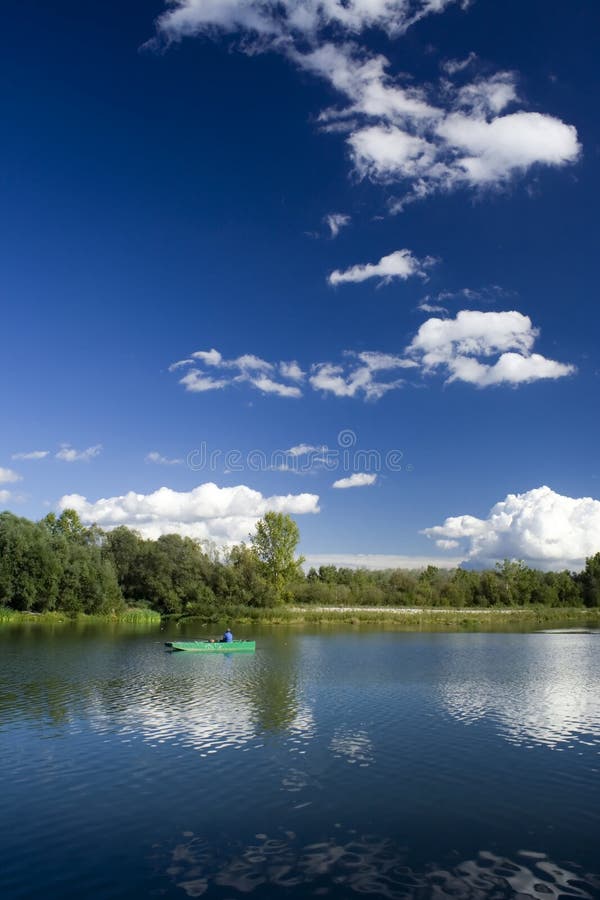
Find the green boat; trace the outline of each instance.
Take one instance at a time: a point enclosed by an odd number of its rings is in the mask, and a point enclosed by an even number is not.
[[[213,642],[205,640],[196,640],[194,641],[175,641],[165,642],[165,646],[174,651],[187,651],[207,653],[248,652],[255,652],[255,641],[243,640],[235,640],[228,642]]]

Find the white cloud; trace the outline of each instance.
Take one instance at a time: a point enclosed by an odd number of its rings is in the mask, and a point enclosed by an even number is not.
[[[219,366],[222,362],[222,355],[214,348],[209,351],[197,351],[192,354],[192,358],[199,360],[209,365]]]
[[[428,14],[440,12],[458,0],[353,0],[345,4],[337,0],[279,0],[170,0],[169,9],[156,21],[159,35],[168,41],[178,41],[185,37],[204,33],[210,35],[217,29],[224,32],[246,31],[260,39],[259,47],[286,46],[295,39],[315,41],[321,31],[332,28],[343,34],[354,35],[367,28],[378,27],[392,36],[402,32]]]
[[[13,454],[12,457],[13,460],[40,460],[45,458],[49,455],[49,451],[31,451],[29,452],[25,452]]]
[[[193,369],[180,379],[180,384],[184,385],[187,391],[194,393],[200,393],[208,391],[221,389],[232,383],[229,379],[215,379],[211,376],[207,376],[197,369]]]
[[[452,76],[462,71],[467,68],[477,60],[477,54],[472,51],[463,60],[453,59],[446,60],[441,63],[441,67],[448,75]]]
[[[361,568],[372,570],[382,570],[396,568],[415,570],[424,569],[431,565],[446,569],[457,567],[461,562],[463,557],[417,556],[391,554],[359,553],[337,553],[313,554],[307,553],[305,557],[304,569],[312,567],[318,568],[323,565],[333,565],[340,567],[356,569]]]
[[[447,373],[447,382],[462,381],[482,387],[503,383],[516,384],[547,378],[553,379],[572,374],[575,370],[574,366],[557,362],[531,352],[538,333],[528,317],[516,311],[496,312],[483,312],[472,310],[461,310],[454,319],[430,318],[422,325],[407,350],[420,364],[426,374],[441,368]],[[494,364],[483,363],[477,357],[486,359],[493,356],[499,356]]]
[[[433,192],[452,190],[462,186],[474,188],[503,186],[515,174],[527,172],[534,164],[559,167],[577,160],[580,150],[575,129],[553,116],[520,110],[504,116],[500,113],[518,100],[515,73],[502,71],[487,77],[475,76],[470,83],[457,86],[446,78],[459,76],[478,59],[472,52],[465,60],[450,60],[443,64],[445,75],[440,84],[421,88],[411,83],[409,77],[390,74],[390,60],[357,43],[359,34],[375,27],[397,37],[418,20],[453,5],[454,0],[321,0],[174,0],[157,22],[158,40],[175,41],[191,35],[236,34],[241,49],[253,53],[271,51],[282,53],[299,68],[325,80],[341,97],[345,106],[323,110],[318,120],[325,130],[346,132],[352,161],[359,176],[402,185],[407,192],[392,204],[392,211],[400,211],[407,203],[427,196]]]
[[[19,474],[12,470],[7,468],[0,467],[0,483],[13,483],[22,480],[22,478]]]
[[[155,464],[164,465],[179,465],[183,463],[183,459],[174,458],[170,459],[162,455],[156,451],[152,451],[147,454],[145,458],[146,462]]]
[[[296,361],[284,361],[274,364],[252,354],[245,354],[233,359],[225,359],[216,349],[208,351],[197,351],[188,358],[180,360],[169,367],[171,372],[187,367],[191,367],[187,373],[180,378],[180,382],[188,392],[199,393],[222,389],[238,383],[247,383],[263,393],[286,397],[297,398],[302,395],[301,389],[295,384],[286,384],[285,380],[296,382],[301,381],[305,374]],[[218,370],[218,376],[197,367],[198,362],[213,370]],[[273,377],[278,369],[283,381]]]
[[[295,386],[286,385],[276,381],[265,375],[260,375],[256,377],[248,379],[253,386],[264,393],[273,393],[282,397],[287,397],[298,398],[303,395],[301,389]]]
[[[341,361],[326,360],[311,365],[307,385],[313,390],[338,397],[375,400],[406,385],[406,372],[428,376],[441,373],[447,382],[460,381],[481,387],[503,384],[516,385],[543,379],[556,379],[576,372],[574,365],[549,359],[532,351],[539,332],[528,317],[516,311],[492,312],[461,309],[454,318],[428,318],[401,354],[379,351],[344,351]],[[273,364],[250,354],[228,361],[220,356],[218,379],[194,367],[178,381],[190,392],[201,392],[245,383],[265,394],[296,398],[303,396],[297,381],[305,380],[305,373],[297,362]],[[441,307],[423,302],[419,308],[425,311],[438,311]],[[458,294],[475,293],[466,289]]]
[[[334,363],[321,363],[315,365],[309,380],[314,390],[330,393],[338,397],[351,397],[361,396],[368,400],[377,400],[390,391],[397,389],[404,384],[404,379],[394,379],[390,381],[383,381],[375,378],[374,370],[367,365],[358,365],[354,364],[349,368]]]
[[[56,458],[69,463],[82,461],[87,462],[99,455],[103,449],[101,444],[89,447],[85,450],[79,451],[68,444],[62,444],[60,449],[55,455]]]
[[[333,213],[325,216],[325,221],[330,231],[331,238],[336,238],[342,228],[346,226],[350,223],[351,219],[349,215],[337,213]]]
[[[462,543],[465,549],[465,559],[474,565],[488,567],[506,558],[520,559],[537,568],[549,570],[582,568],[586,558],[600,551],[600,501],[590,498],[572,498],[558,494],[545,485],[521,494],[510,494],[492,508],[486,518],[481,519],[468,515],[447,518],[443,524],[426,529],[422,532],[438,542]]]
[[[292,447],[285,451],[284,453],[294,458],[322,451],[325,449],[323,446],[319,447],[307,444],[301,444]]]
[[[351,476],[337,480],[333,483],[332,487],[338,489],[345,489],[357,487],[369,486],[375,484],[377,479],[377,474],[359,473],[353,473]]]
[[[437,127],[437,134],[457,151],[464,151],[463,155],[458,154],[454,166],[454,174],[458,180],[464,180],[473,185],[497,184],[505,180],[517,170],[525,171],[536,163],[558,166],[574,161],[579,156],[579,147],[575,128],[549,116],[533,112],[517,112],[488,121],[484,119],[460,113],[449,114]]]
[[[135,529],[147,538],[156,538],[162,534],[176,533],[196,539],[205,539],[224,544],[231,544],[247,539],[259,518],[269,511],[298,515],[319,512],[318,495],[305,493],[266,497],[259,492],[244,485],[222,488],[213,483],[205,483],[187,492],[178,492],[165,487],[147,495],[131,492],[124,495],[91,502],[77,494],[63,496],[58,503],[59,510],[74,508],[85,523],[95,523],[104,528],[109,529],[122,525]]]
[[[7,502],[11,499],[12,495],[10,491],[6,490],[0,490],[0,503],[3,503],[2,504]]]
[[[381,258],[376,264],[355,265],[344,271],[335,270],[329,275],[328,280],[331,285],[336,285],[344,283],[357,283],[372,278],[379,278],[383,284],[389,283],[395,278],[405,280],[412,276],[426,277],[425,269],[432,265],[434,261],[431,257],[420,260],[413,256],[410,250],[402,249]]]
[[[300,381],[304,379],[305,373],[296,361],[292,361],[290,362],[281,362],[279,365],[280,372],[283,377],[289,379],[296,381]]]

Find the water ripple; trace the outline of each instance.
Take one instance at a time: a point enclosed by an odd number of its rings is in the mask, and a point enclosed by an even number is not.
[[[600,893],[600,876],[580,870],[575,864],[560,865],[541,853],[523,850],[510,859],[482,849],[475,858],[460,861],[448,866],[429,865],[418,871],[407,865],[407,851],[376,835],[355,836],[349,831],[343,841],[333,839],[302,846],[294,832],[287,831],[277,838],[261,833],[249,845],[232,848],[225,859],[204,839],[189,832],[184,833],[181,840],[172,850],[165,874],[189,897],[200,897],[218,887],[224,887],[246,894],[257,890],[298,888],[301,895],[351,892],[397,900],[404,898],[490,898],[533,898],[539,900],[574,898],[594,899]]]

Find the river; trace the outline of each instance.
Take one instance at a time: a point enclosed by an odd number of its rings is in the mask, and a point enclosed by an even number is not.
[[[324,897],[335,900],[357,897],[415,898],[600,897],[600,633],[407,633],[369,628],[245,628],[235,636],[256,638],[256,654],[213,656],[166,652],[162,642],[175,637],[196,637],[198,629],[38,625],[0,628],[0,747],[2,791],[0,896],[7,898],[203,897],[212,900]]]

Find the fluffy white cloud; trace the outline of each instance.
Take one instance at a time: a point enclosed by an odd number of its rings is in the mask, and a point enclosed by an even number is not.
[[[171,459],[162,455],[156,451],[152,451],[147,454],[145,458],[146,462],[155,464],[164,465],[179,465],[183,463],[183,459],[173,458]]]
[[[279,369],[281,374],[284,378],[293,380],[294,381],[300,381],[304,379],[305,373],[296,361],[289,362],[281,362],[279,365]]]
[[[12,457],[13,460],[40,460],[45,458],[49,455],[49,451],[31,451],[29,452],[25,452],[13,454]]]
[[[321,361],[311,365],[307,384],[312,390],[340,397],[376,400],[406,384],[406,377],[398,375],[400,371],[429,375],[442,373],[447,383],[460,381],[482,387],[503,384],[517,385],[542,379],[554,379],[575,373],[575,366],[552,360],[532,351],[538,333],[528,317],[516,311],[496,312],[461,310],[454,319],[431,318],[424,322],[402,355],[379,351],[344,351],[341,361]],[[305,380],[305,373],[297,362],[273,364],[249,354],[232,361],[221,359],[218,379],[194,367],[178,381],[189,391],[197,392],[212,390],[236,384],[246,384],[266,394],[297,398],[303,394],[296,382]],[[423,303],[420,309],[437,310],[437,306]],[[191,358],[186,364],[195,366]]]
[[[375,484],[377,479],[377,474],[359,473],[353,473],[352,475],[335,481],[332,486],[333,488],[340,489],[345,489],[357,487],[369,486]]]
[[[381,258],[378,262],[373,264],[355,265],[344,271],[335,270],[329,275],[328,280],[331,285],[336,285],[344,283],[358,283],[373,278],[379,278],[381,283],[389,283],[396,278],[405,280],[412,276],[417,275],[421,277],[426,277],[425,269],[432,265],[434,261],[431,257],[420,260],[412,255],[411,251],[407,249],[401,249]]]
[[[517,112],[488,121],[483,118],[459,113],[450,114],[437,127],[437,134],[459,153],[454,164],[455,170],[463,170],[464,176],[454,173],[459,181],[463,179],[474,185],[497,183],[507,179],[515,170],[526,170],[536,163],[558,166],[574,161],[580,152],[575,128],[549,116],[531,112]]]
[[[349,215],[337,213],[333,213],[325,216],[325,222],[329,228],[331,237],[334,238],[338,235],[341,229],[349,224],[352,218]]]
[[[0,483],[13,483],[21,480],[21,476],[13,470],[6,468],[0,467]]]
[[[298,515],[319,512],[318,495],[305,493],[266,497],[245,485],[222,488],[211,482],[202,484],[188,492],[178,492],[165,487],[146,495],[133,492],[92,502],[77,494],[63,496],[58,503],[59,509],[74,508],[85,523],[96,523],[101,527],[109,529],[122,525],[135,529],[144,536],[153,539],[163,534],[176,533],[196,539],[212,540],[220,544],[231,544],[247,539],[259,518],[269,511]]]
[[[10,491],[6,490],[0,490],[0,503],[4,503],[8,502],[11,498],[12,496]]]
[[[343,100],[344,106],[324,110],[318,119],[324,129],[345,132],[354,166],[360,176],[402,185],[406,193],[392,204],[392,211],[400,211],[405,204],[436,191],[454,189],[461,186],[477,188],[503,185],[508,179],[537,165],[559,167],[577,160],[580,150],[575,129],[557,118],[537,112],[516,111],[504,116],[507,107],[518,102],[516,74],[504,71],[485,77],[474,75],[472,81],[458,86],[450,79],[463,78],[467,67],[475,68],[478,59],[472,52],[465,60],[451,60],[443,64],[444,78],[439,84],[419,89],[408,78],[391,75],[389,59],[356,43],[359,34],[375,27],[395,37],[426,15],[441,12],[455,0],[277,0],[173,0],[157,23],[158,38],[171,42],[190,35],[235,34],[246,52],[276,51],[285,55],[299,68],[327,81]],[[336,225],[329,225],[334,235]]]
[[[586,558],[600,551],[600,501],[590,498],[572,498],[558,494],[545,485],[521,494],[511,494],[495,505],[484,520],[468,515],[447,518],[443,524],[426,529],[422,532],[435,540],[439,547],[462,545],[465,549],[465,559],[477,566],[490,566],[506,558],[523,560],[534,567],[546,570],[582,568]]]
[[[528,317],[516,311],[496,312],[482,312],[474,310],[461,310],[454,319],[430,318],[422,325],[407,350],[420,364],[426,373],[442,368],[447,373],[447,382],[462,381],[482,387],[503,383],[516,384],[547,378],[554,379],[571,374],[576,370],[574,366],[557,362],[531,352],[538,333]],[[494,356],[499,356],[493,364],[481,362],[477,357],[486,359]]]
[[[79,451],[68,444],[63,444],[60,449],[55,455],[56,458],[69,463],[82,461],[87,462],[99,455],[103,449],[101,444],[96,445],[86,448],[85,450]]]

